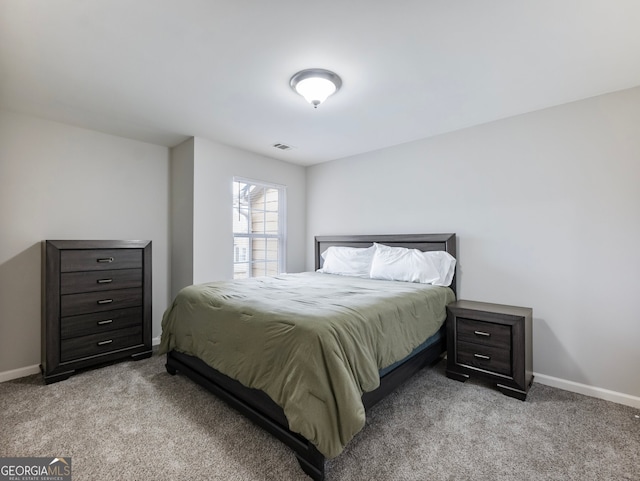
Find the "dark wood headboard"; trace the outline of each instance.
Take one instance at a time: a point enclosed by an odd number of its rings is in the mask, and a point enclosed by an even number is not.
[[[425,251],[445,251],[457,258],[456,251],[456,235],[451,233],[445,234],[409,234],[387,235],[350,235],[328,236],[315,236],[315,268],[316,270],[322,267],[322,260],[321,253],[331,246],[344,246],[365,248],[371,246],[374,242],[396,247],[403,247]],[[450,288],[457,294],[456,283],[456,276],[455,274]]]

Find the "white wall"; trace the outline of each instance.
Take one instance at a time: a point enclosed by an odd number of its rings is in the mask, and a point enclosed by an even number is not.
[[[193,283],[200,283],[233,278],[232,185],[233,176],[237,176],[279,184],[286,186],[287,204],[287,271],[292,272],[304,270],[305,260],[306,168],[227,146],[202,138],[197,137],[188,142],[193,142],[192,168],[192,185],[172,183],[171,202],[173,211],[172,219],[193,215],[193,227],[190,233],[179,233],[183,236],[192,235],[192,251],[185,246],[179,253],[175,248],[172,264],[192,263],[192,280],[180,279],[181,285],[174,285],[171,291],[174,296],[180,288]],[[181,156],[186,148],[181,143],[182,152],[172,148],[172,164],[185,162]],[[191,197],[191,205],[176,205]],[[175,221],[172,230],[181,228]],[[187,167],[181,167],[186,172]]]
[[[152,241],[153,323],[153,336],[160,336],[160,321],[168,301],[168,221],[169,152],[166,148],[0,110],[0,374],[16,370],[27,373],[40,363],[40,297],[41,259],[40,242],[45,239],[140,239]]]
[[[542,380],[556,378],[633,397],[633,403],[640,401],[640,312],[636,304],[640,294],[640,128],[640,88],[635,88],[337,161],[308,168],[308,246],[314,235],[456,232],[459,241],[459,298],[533,307],[534,313],[534,370]],[[307,268],[313,267],[312,250],[307,251]]]

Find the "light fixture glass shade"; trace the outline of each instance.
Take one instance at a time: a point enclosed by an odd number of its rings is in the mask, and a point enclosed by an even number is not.
[[[308,78],[299,82],[296,86],[296,91],[306,99],[310,104],[317,105],[323,102],[332,94],[336,91],[336,87],[330,80],[323,78]]]
[[[340,88],[342,82],[339,76],[330,71],[322,69],[307,69],[297,73],[290,79],[290,86],[316,108],[319,104],[323,102]]]

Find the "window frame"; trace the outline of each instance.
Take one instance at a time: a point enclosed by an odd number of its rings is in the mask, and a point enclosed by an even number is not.
[[[234,175],[232,182],[232,198],[233,216],[239,215],[240,203],[236,204],[238,189],[237,183],[243,183],[265,189],[275,189],[278,193],[277,223],[278,227],[277,233],[273,234],[265,232],[267,223],[263,232],[252,232],[249,219],[248,233],[237,233],[234,224],[232,224],[233,238],[232,256],[233,262],[233,279],[260,277],[254,275],[254,265],[264,262],[264,273],[268,272],[267,266],[271,261],[267,258],[257,261],[253,259],[253,243],[257,240],[265,240],[265,246],[269,239],[276,239],[278,243],[276,267],[276,275],[286,272],[286,185],[278,184]],[[244,260],[238,261],[236,254],[236,248],[244,249],[236,244],[236,238],[248,239]],[[236,265],[247,264],[247,271],[246,276],[236,278]],[[250,204],[249,209],[245,215],[249,218],[252,211]],[[262,211],[266,214],[267,210]]]

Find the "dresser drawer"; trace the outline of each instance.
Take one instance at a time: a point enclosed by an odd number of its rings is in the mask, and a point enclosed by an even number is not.
[[[71,294],[60,296],[61,317],[65,317],[96,312],[100,312],[139,306],[142,305],[142,288],[125,289],[93,292],[79,294]]]
[[[129,288],[142,287],[142,269],[123,269],[121,270],[93,271],[77,272],[69,272],[61,274],[60,286],[61,294],[67,294]]]
[[[61,361],[64,362],[75,360],[86,357],[102,354],[117,350],[135,346],[142,344],[142,327],[139,326],[101,333],[78,337],[61,341]]]
[[[133,307],[135,308],[122,309],[62,318],[61,321],[61,339],[66,339],[105,332],[125,328],[138,326],[142,324],[142,319],[143,311],[142,307]]]
[[[107,270],[122,269],[141,268],[143,264],[142,259],[142,251],[139,249],[88,249],[84,250],[64,250],[60,252],[60,268],[61,272],[87,271],[90,270]]]
[[[507,349],[488,346],[484,346],[477,344],[458,341],[457,346],[457,363],[508,376],[512,376],[511,359],[511,350]]]
[[[475,343],[487,346],[510,348],[511,340],[511,328],[507,325],[483,321],[479,321],[462,317],[457,317],[456,321],[457,325],[457,339],[460,341]]]

